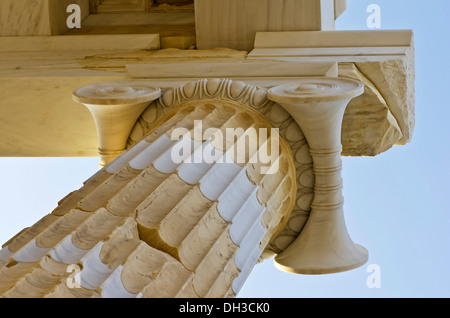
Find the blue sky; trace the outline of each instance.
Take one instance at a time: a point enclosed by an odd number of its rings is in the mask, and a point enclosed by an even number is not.
[[[450,28],[447,16],[450,11],[450,0],[419,1],[395,0],[348,0],[348,9],[337,21],[337,30],[368,30],[366,22],[369,15],[366,10],[370,4],[378,4],[381,9],[381,29],[411,29],[415,32],[416,64],[416,127],[412,142],[405,146],[397,146],[376,157],[344,158],[343,172],[346,222],[352,239],[369,250],[369,261],[365,266],[349,272],[319,276],[292,275],[278,271],[270,260],[256,266],[238,297],[450,297],[450,274],[448,268],[450,261],[450,208],[448,204],[450,172],[450,102],[444,96],[448,92],[450,63],[448,56],[450,49]],[[376,264],[380,267],[381,288],[368,288],[366,282],[370,274],[367,270],[369,264]]]
[[[242,289],[239,297],[440,297],[450,297],[450,252],[450,219],[448,203],[450,172],[450,103],[444,96],[449,90],[448,72],[450,68],[448,53],[450,49],[450,28],[448,18],[450,11],[450,0],[420,0],[348,0],[348,10],[337,20],[337,30],[366,30],[367,8],[370,4],[378,4],[381,9],[381,29],[413,29],[415,36],[416,58],[416,127],[412,142],[405,146],[395,147],[377,157],[345,158],[343,171],[346,221],[353,240],[369,249],[369,261],[364,267],[344,273],[318,276],[293,275],[276,270],[271,259],[257,265]],[[31,225],[56,207],[58,201],[72,191],[81,187],[82,183],[98,170],[99,158],[0,158],[0,245],[24,228]],[[368,288],[366,282],[370,274],[366,270],[371,263],[380,267],[381,288]]]

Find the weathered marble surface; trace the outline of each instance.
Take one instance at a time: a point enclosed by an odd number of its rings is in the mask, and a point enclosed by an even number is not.
[[[384,98],[375,85],[364,76],[353,63],[339,63],[339,76],[355,79],[360,81],[365,85],[364,93],[351,101],[346,109],[343,122],[342,139],[343,149],[343,155],[356,156],[374,156],[388,150],[401,139],[403,135],[395,117],[392,114]]]
[[[72,91],[86,84],[125,78],[119,75],[106,76],[102,73],[95,76],[80,75],[73,77],[51,75],[43,77],[38,76],[0,77],[0,94],[1,98],[0,111],[0,120],[2,128],[0,132],[0,154],[4,156],[19,157],[23,156],[40,157],[66,157],[80,156],[93,157],[98,156],[98,141],[96,128],[89,111],[72,100],[71,95]]]
[[[50,35],[51,33],[50,19],[47,1],[41,0],[2,0],[0,3],[0,36],[12,36],[35,35]]]
[[[114,35],[42,37],[0,37],[0,67],[2,80],[6,83],[2,88],[2,119],[6,128],[2,131],[4,141],[0,148],[3,155],[94,155],[95,137],[77,136],[76,132],[61,133],[62,139],[55,140],[51,133],[53,129],[60,130],[77,124],[67,123],[70,112],[63,118],[54,115],[50,123],[23,119],[21,114],[15,114],[15,109],[20,109],[38,119],[51,108],[76,107],[69,98],[73,90],[86,84],[130,77],[144,79],[152,77],[152,85],[163,88],[172,88],[192,80],[208,77],[243,79],[249,84],[258,85],[267,89],[284,81],[289,81],[296,76],[340,76],[353,78],[365,83],[365,91],[363,95],[352,100],[345,114],[342,134],[343,154],[349,156],[374,156],[387,150],[394,145],[407,143],[411,138],[414,127],[414,53],[412,32],[407,30],[392,31],[266,32],[256,34],[255,49],[250,53],[228,49],[198,50],[159,49],[158,35]],[[24,135],[24,122],[34,136],[53,143],[29,143]],[[248,62],[269,66],[250,70]],[[67,146],[71,142],[79,148],[70,152]],[[289,69],[290,65],[296,67],[303,63],[307,68]],[[274,62],[285,68],[273,69]],[[27,109],[29,100],[33,100],[32,109]],[[85,116],[82,125],[92,120]],[[78,110],[72,118],[79,118]],[[93,133],[93,128],[82,131]],[[57,104],[64,100],[64,107]],[[35,78],[44,78],[40,82]],[[82,82],[81,78],[90,79]]]
[[[104,166],[125,151],[129,135],[136,121],[142,113],[152,101],[159,98],[161,94],[161,89],[152,87],[144,84],[138,84],[134,82],[122,82],[119,83],[115,82],[105,82],[93,85],[83,86],[74,91],[73,96],[73,100],[86,106],[90,111],[96,124],[99,139],[98,143],[99,153],[101,159],[100,166]]]
[[[295,202],[296,189],[294,164],[289,147],[281,138],[279,142],[279,156],[268,162],[250,160],[250,152],[242,163],[233,162],[232,150],[241,149],[238,141],[249,137],[257,146],[253,155],[266,151],[265,144],[258,133],[252,134],[255,128],[273,128],[258,112],[231,101],[217,100],[187,103],[171,110],[163,122],[153,127],[137,145],[86,181],[81,188],[65,197],[54,211],[7,242],[0,251],[0,297],[47,297],[164,298],[182,297],[195,298],[234,297],[239,291],[270,240],[283,228]],[[195,126],[195,120],[202,120],[204,124],[199,141],[203,146],[210,145],[222,156],[227,156],[226,163],[201,161],[201,167],[191,161],[174,162],[169,155],[177,143],[171,139],[171,133],[180,123],[191,132]],[[243,131],[220,145],[220,132],[207,136],[209,127],[222,131],[244,127]],[[69,279],[68,265],[80,265],[79,287]],[[263,173],[261,168],[279,166],[272,174]],[[191,148],[186,159],[199,153]]]
[[[139,35],[135,36],[113,35],[114,36],[74,37],[0,37],[0,119],[2,126],[0,133],[0,155],[5,156],[34,156],[38,157],[55,156],[98,156],[97,146],[98,140],[95,125],[89,112],[71,99],[71,95],[74,90],[88,84],[127,78],[125,72],[94,70],[85,67],[79,62],[88,54],[94,55],[104,53],[121,52],[124,48],[145,49],[159,48],[159,37],[154,35]]]
[[[258,78],[277,81],[284,78],[308,76],[337,76],[335,63],[287,63],[271,62],[229,63],[224,62],[220,63],[184,63],[162,64],[151,64],[145,65],[141,64],[127,65],[128,74],[133,78],[138,79],[152,78],[160,79],[213,78],[228,78],[232,79],[241,78],[251,79]]]
[[[209,49],[217,47],[224,47],[249,51],[253,49],[256,31],[269,31],[318,30],[334,30],[335,17],[334,2],[329,0],[320,0],[314,1],[304,0],[195,0],[197,39],[197,45],[199,49]]]
[[[70,97],[73,90],[87,84],[128,78],[139,73],[140,78],[146,78],[145,68],[156,66],[152,73],[152,85],[163,88],[170,88],[205,76],[218,77],[246,78],[247,83],[260,86],[267,89],[274,85],[275,76],[279,84],[286,83],[295,78],[289,72],[289,63],[279,64],[288,67],[288,73],[261,68],[259,75],[251,77],[249,73],[239,74],[240,64],[245,63],[267,63],[271,65],[277,62],[278,57],[271,60],[262,59],[250,61],[246,52],[227,49],[203,50],[184,50],[172,49],[148,51],[138,49],[149,47],[137,36],[136,41],[129,37],[127,46],[138,50],[121,52],[113,51],[121,48],[119,41],[106,41],[104,45],[99,41],[82,42],[79,47],[85,49],[80,51],[58,50],[53,37],[49,42],[41,41],[36,38],[11,45],[22,51],[12,53],[7,50],[10,45],[0,46],[0,67],[2,80],[5,84],[0,91],[3,98],[1,117],[6,128],[1,133],[3,142],[0,148],[2,155],[37,156],[45,155],[64,156],[95,156],[97,141],[95,128],[88,113],[80,110]],[[342,138],[344,149],[343,154],[349,156],[373,156],[385,151],[397,143],[402,143],[402,139],[405,134],[400,125],[403,119],[404,126],[413,123],[413,101],[407,101],[407,97],[412,95],[413,85],[409,82],[413,77],[406,72],[403,82],[397,82],[389,86],[384,79],[386,73],[380,68],[397,62],[389,60],[384,64],[373,62],[374,71],[366,70],[370,63],[360,63],[340,62],[336,75],[357,79],[365,83],[365,93],[352,101],[347,109],[344,119]],[[334,76],[328,69],[333,63],[334,56],[318,63],[304,64],[309,66],[309,76]],[[44,122],[39,120],[28,120],[30,113],[35,118],[40,118],[52,109],[65,109],[63,117],[61,111],[56,112]],[[29,142],[25,131],[33,131],[33,136],[48,142]],[[398,92],[403,94],[387,94],[395,87],[399,87]],[[84,127],[83,134],[76,133],[78,124]],[[314,74],[314,64],[323,66]],[[0,38],[5,43],[11,42],[12,38]],[[94,44],[106,51],[94,50]],[[299,62],[306,62],[308,58],[300,57]],[[53,131],[60,131],[56,140]],[[77,145],[76,149],[71,149],[68,144]],[[74,118],[80,118],[80,124],[74,122]],[[215,73],[208,65],[217,67]],[[232,69],[227,69],[226,65],[233,65]],[[393,111],[397,102],[397,114]],[[404,109],[405,105],[412,108],[408,110]],[[21,113],[16,113],[16,109],[21,109]],[[362,64],[366,73],[361,71]],[[181,64],[184,68],[176,68]],[[194,78],[186,78],[187,74]],[[381,76],[376,77],[377,71]],[[291,65],[298,65],[297,61]],[[205,73],[199,72],[203,68]],[[40,52],[39,48],[46,50]],[[369,71],[370,77],[366,76]]]
[[[149,63],[149,60],[158,63],[169,63],[175,61],[211,60],[216,62],[225,61],[231,62],[245,60],[246,53],[229,50],[198,51],[192,50],[165,50],[147,51],[149,41],[141,41],[152,36],[139,35],[134,44],[132,37],[127,36],[128,45],[134,46],[137,51],[123,52],[120,41],[90,41],[91,45],[96,44],[104,50],[97,50],[95,45],[90,47],[84,42],[84,50],[74,51],[65,45],[55,45],[54,38],[47,43],[37,38],[23,39],[0,38],[0,116],[2,127],[0,131],[0,156],[60,157],[98,156],[98,139],[95,124],[90,113],[86,108],[72,100],[72,92],[80,87],[91,84],[125,79],[129,79],[125,66],[129,63]],[[20,52],[9,52],[12,46]],[[6,43],[14,43],[14,45],[2,45]],[[59,46],[58,50],[48,50]]]
[[[113,34],[111,35],[97,35],[57,36],[34,36],[12,37],[0,37],[0,51],[3,55],[3,60],[21,59],[14,55],[19,54],[34,52],[50,59],[63,59],[66,57],[72,58],[76,56],[83,58],[90,55],[110,53],[125,52],[136,50],[155,50],[159,49],[159,34],[135,34],[131,35],[121,34]]]
[[[89,0],[2,0],[0,3],[0,36],[55,35],[61,34],[67,30],[66,20],[69,14],[66,12],[68,4],[78,4],[81,8],[81,20],[89,15]]]
[[[275,60],[289,62],[332,62],[338,62],[340,66],[340,75],[356,78],[354,72],[358,73],[357,77],[364,77],[365,81],[369,81],[378,92],[379,101],[377,106],[380,111],[387,105],[389,113],[385,115],[386,121],[378,121],[380,128],[387,123],[389,127],[382,128],[382,132],[375,144],[385,143],[375,147],[379,150],[371,152],[376,155],[382,148],[386,149],[395,144],[403,145],[411,140],[415,124],[415,89],[414,81],[415,77],[414,62],[414,39],[412,30],[371,30],[367,31],[280,32],[263,32],[256,34],[255,49],[249,53],[248,59]],[[367,102],[360,99],[368,97],[367,93],[352,102],[353,106],[359,98],[361,105]],[[372,125],[365,128],[366,132],[361,134],[373,134]],[[348,63],[353,63],[353,72],[347,67]],[[397,125],[400,129],[400,135],[398,134]],[[349,111],[353,108],[349,106]],[[373,112],[377,112],[374,107]]]
[[[361,72],[376,86],[385,99],[388,105],[390,110],[397,121],[402,133],[402,137],[396,143],[402,145],[409,143],[412,139],[413,133],[415,126],[415,73],[414,48],[412,45],[402,58],[391,59],[380,62],[357,62],[356,65]]]
[[[364,93],[364,84],[359,81],[342,78],[306,78],[293,83],[274,87],[268,91],[268,98],[282,106],[294,119],[301,129],[306,138],[312,159],[313,171],[315,176],[314,187],[314,198],[311,203],[311,210],[306,224],[296,239],[284,250],[275,257],[275,263],[278,268],[291,273],[306,274],[330,274],[350,270],[363,265],[368,259],[368,251],[363,247],[353,242],[345,226],[343,206],[345,201],[342,194],[343,182],[341,175],[342,165],[341,154],[342,150],[341,139],[342,124],[345,110],[350,100]]]

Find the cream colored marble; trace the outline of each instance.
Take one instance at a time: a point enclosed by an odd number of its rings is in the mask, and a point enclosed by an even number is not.
[[[387,105],[386,100],[374,84],[363,75],[353,63],[339,63],[339,76],[354,79],[363,83],[365,87],[363,94],[351,100],[344,114],[343,127],[342,134],[343,156],[375,156],[384,152],[390,149],[402,139],[403,135],[397,121]]]
[[[0,95],[2,100],[0,110],[0,115],[3,127],[0,131],[0,152],[2,156],[32,156],[41,157],[52,156],[56,157],[61,156],[81,156],[94,157],[98,156],[98,139],[95,124],[88,109],[73,101],[71,97],[71,92],[82,86],[100,81],[108,81],[126,78],[119,75],[106,76],[102,73],[95,76],[87,76],[81,73],[78,77],[55,76],[54,72],[45,77],[31,76],[28,71],[26,76],[0,77]]]
[[[163,4],[157,5],[151,5],[150,0],[143,0],[123,1],[115,0],[95,1],[91,0],[90,15],[82,21],[82,27],[68,30],[65,30],[64,35],[135,34],[160,34],[161,48],[174,48],[187,49],[195,46],[196,41],[195,32],[195,16],[193,8],[194,4],[193,1],[186,6]]]
[[[13,76],[16,88],[7,87],[2,117],[8,129],[3,131],[5,141],[15,140],[2,145],[4,155],[95,155],[95,136],[87,137],[88,133],[96,133],[84,120],[67,122],[69,118],[85,118],[84,114],[66,112],[74,107],[73,101],[64,101],[64,118],[52,117],[52,127],[83,127],[86,133],[62,132],[56,140],[46,122],[23,119],[21,114],[15,114],[14,109],[32,107],[24,101],[25,97],[22,93],[8,94],[13,91],[18,92],[33,82],[30,87],[41,87],[28,94],[39,94],[31,99],[43,107],[33,107],[25,113],[32,113],[34,118],[41,118],[44,110],[60,100],[65,100],[68,96],[52,95],[66,88],[67,94],[83,84],[80,79],[93,76],[89,83],[100,81],[107,76],[112,79],[125,78],[127,68],[131,75],[144,78],[155,77],[148,82],[153,86],[171,88],[205,76],[238,79],[265,89],[288,82],[295,78],[295,74],[303,76],[346,76],[363,81],[366,87],[366,93],[352,101],[347,110],[343,126],[343,154],[348,156],[375,155],[387,150],[395,144],[403,144],[414,127],[414,106],[413,61],[410,51],[411,31],[351,32],[352,37],[338,31],[334,33],[292,32],[277,37],[275,33],[257,33],[256,46],[268,45],[267,50],[277,50],[277,55],[254,60],[257,48],[247,56],[246,52],[227,49],[207,50],[142,50],[149,48],[157,48],[154,35],[118,35],[67,37],[17,37],[0,38],[0,70],[6,81]],[[288,40],[294,46],[307,46],[293,49],[303,51],[300,56],[281,56],[290,50],[276,48],[287,45]],[[47,140],[45,144],[22,137],[25,126],[42,140]],[[402,80],[391,84],[387,76],[392,77],[394,64],[404,76]],[[361,56],[338,55],[355,49],[360,50]],[[79,84],[67,87],[62,84],[79,80]],[[339,49],[324,47],[328,41],[330,46],[343,45]],[[75,151],[67,148],[70,143],[77,145]],[[380,55],[363,55],[372,50]],[[353,38],[362,46],[354,48]],[[293,59],[292,61],[276,64],[283,59]],[[10,52],[10,47],[21,52]],[[35,82],[33,78],[46,78]],[[308,46],[320,46],[315,50]],[[340,61],[338,70],[335,61]],[[49,86],[59,88],[53,91]],[[73,52],[72,46],[79,48]],[[320,52],[320,56],[311,56]],[[352,63],[357,58],[360,62]]]
[[[402,132],[402,138],[395,143],[399,145],[404,145],[411,142],[415,126],[415,58],[414,48],[412,45],[402,58],[391,59],[383,61],[379,63],[373,62],[357,62],[356,65],[361,72],[370,80],[371,80],[383,96]]]
[[[178,12],[194,12],[194,0],[148,0],[149,4],[148,11],[153,12],[161,12],[165,13]]]
[[[87,56],[78,62],[88,69],[124,71],[125,72],[129,65],[142,64],[166,64],[205,63],[240,63],[245,61],[247,56],[246,52],[227,49],[199,50],[185,50],[173,48],[169,48],[160,50],[148,51],[140,50],[128,52],[97,54],[91,56]],[[143,65],[148,68],[148,65]]]
[[[394,46],[401,47],[410,47],[412,39],[412,30],[367,30],[363,31],[357,30],[350,31],[332,31],[310,32],[302,31],[298,32],[294,31],[290,32],[257,32],[255,40],[255,49],[270,48],[327,48],[350,47],[390,47]]]
[[[298,178],[296,183],[297,191],[294,207],[288,220],[285,220],[285,225],[280,226],[280,234],[275,237],[268,238],[263,244],[268,244],[263,253],[263,258],[269,258],[285,249],[297,237],[304,225],[309,214],[311,202],[313,195],[313,185],[314,175],[312,169],[312,161],[306,140],[300,128],[288,113],[279,105],[267,99],[267,89],[237,81],[226,79],[202,79],[202,80],[179,84],[172,88],[164,90],[163,94],[159,100],[152,103],[140,117],[130,135],[128,144],[129,148],[136,144],[139,145],[147,130],[153,126],[161,116],[174,107],[188,102],[195,104],[199,100],[230,100],[257,110],[267,119],[272,126],[279,129],[281,137],[285,140],[291,148]],[[265,196],[269,197],[272,190],[268,188]],[[180,176],[185,175],[183,167],[179,171]],[[176,119],[180,122],[184,115],[180,114]],[[157,136],[146,141],[154,142]],[[281,203],[271,202],[276,205]],[[257,178],[254,182],[258,182]]]
[[[256,31],[267,31],[334,30],[335,13],[333,0],[319,0],[315,1],[305,0],[195,0],[197,39],[197,45],[199,49],[208,49],[218,47],[225,47],[249,51],[253,49]]]
[[[143,34],[129,35],[113,34],[111,35],[92,35],[88,36],[84,35],[68,36],[34,36],[12,37],[0,37],[0,52],[18,52],[22,53],[27,52],[43,52],[47,54],[57,53],[62,54],[76,52],[81,56],[85,56],[91,54],[109,53],[138,50],[155,50],[159,49],[159,34]]]
[[[343,155],[348,156],[374,156],[388,150],[401,139],[402,133],[385,100],[373,83],[360,73],[353,63],[340,65],[340,76],[352,78],[363,82],[365,86],[364,94],[352,100],[345,114],[342,133]],[[165,88],[171,88],[186,84],[195,80],[195,75],[200,75],[202,68],[213,78],[225,71],[229,75],[245,74],[251,76],[251,72],[238,71],[244,69],[241,64],[234,64],[232,68],[226,68],[227,64],[210,64],[214,67],[209,67],[210,63],[197,69],[195,63],[191,65],[185,64],[156,65],[153,70],[151,65],[146,66],[147,69],[140,69],[138,64],[126,66],[134,76],[150,77],[144,80],[152,85],[159,85]],[[274,65],[273,69],[264,67],[259,69],[255,68],[263,77],[256,76],[248,77],[228,76],[227,78],[256,86],[265,91],[276,85],[287,84],[301,77],[287,76],[307,70],[302,68],[305,63],[284,63],[278,64],[286,68],[275,69],[276,64],[268,63],[268,65]],[[316,70],[312,69],[308,76],[313,75]],[[298,70],[290,66],[297,66]],[[333,74],[334,71],[326,74]]]
[[[170,17],[183,17],[166,25],[166,29],[181,30],[187,23],[192,29],[192,3],[182,12],[161,13],[174,8],[162,5],[146,13],[118,15],[125,9],[143,10],[140,1],[104,0],[100,11],[121,11],[86,18],[91,24],[80,37],[72,29],[66,36],[0,37],[0,118],[2,122],[0,154],[32,156],[96,156],[98,143],[105,167],[84,183],[83,187],[62,199],[55,210],[31,227],[23,230],[5,244],[0,252],[0,295],[4,297],[232,297],[237,294],[257,261],[274,256],[278,267],[292,273],[321,274],[345,271],[361,266],[367,259],[367,251],[352,241],[345,226],[342,207],[341,155],[375,155],[410,140],[414,124],[414,56],[411,31],[297,31],[302,30],[332,30],[336,19],[346,8],[346,0],[196,0],[196,15],[199,46],[226,46],[222,49],[194,50],[192,37],[184,37],[179,46],[190,50],[157,50],[179,40],[160,30],[153,35],[131,35],[136,30],[146,31],[147,18],[162,25]],[[279,128],[281,157],[268,165],[248,163],[249,155],[244,163],[188,162],[202,154],[203,147],[215,153],[215,159],[233,158],[229,150],[243,140],[254,138],[252,128]],[[5,21],[14,23],[4,31],[45,35],[64,32],[64,18],[60,13],[68,1],[47,0],[35,6],[43,18],[38,24],[36,18],[19,0],[0,13],[0,27]],[[219,130],[205,138],[186,138],[175,142],[169,137],[176,128],[186,127],[185,137],[196,131],[195,119],[207,124],[203,128],[218,126]],[[81,286],[74,288],[69,285],[67,267],[77,263],[82,271]],[[172,149],[187,144],[196,146],[179,163],[172,160]],[[213,138],[228,127],[243,127],[243,134],[229,139]],[[260,168],[278,168],[274,174],[262,174]],[[255,153],[265,150],[273,143],[264,142]],[[17,28],[17,21],[26,21],[25,26]],[[123,34],[98,36],[98,32]],[[96,126],[87,107],[93,110]],[[130,83],[130,76],[141,79]]]
[[[347,0],[336,0],[334,1],[335,19],[337,19],[347,8]]]
[[[71,92],[80,87],[90,84],[127,78],[125,72],[110,71],[90,69],[79,62],[89,55],[123,52],[129,50],[155,49],[159,47],[159,37],[155,35],[112,35],[110,36],[82,36],[66,37],[62,36],[10,37],[0,37],[0,93],[1,99],[0,116],[3,128],[0,133],[0,154],[4,156],[97,156],[97,134],[95,125],[89,112],[71,99]]]
[[[89,15],[89,0],[2,0],[0,3],[0,36],[23,36],[46,35],[57,35],[63,33],[68,30],[66,20],[69,14],[66,11],[68,4],[76,4],[80,5],[81,11],[81,20]]]
[[[44,0],[2,0],[0,3],[0,36],[13,36],[36,35],[51,35],[51,27],[48,6],[48,2]]]
[[[107,82],[89,86],[85,86],[74,91],[73,96],[74,101],[84,104],[90,111],[96,124],[99,141],[99,152],[101,159],[100,165],[104,166],[125,150],[128,137],[137,119],[150,103],[159,98],[162,91],[158,88],[149,87],[143,83],[139,83],[128,81],[120,81],[118,82]]]
[[[224,131],[245,126],[250,130],[254,128],[273,128],[256,110],[234,102],[217,99],[180,105],[171,109],[159,124],[148,130],[144,139],[87,181],[81,189],[70,194],[51,215],[54,219],[46,217],[8,242],[0,254],[4,255],[0,269],[0,297],[32,298],[53,297],[61,298],[72,297],[86,298],[90,297],[121,298],[150,297],[154,298],[175,297],[233,297],[237,294],[271,238],[283,228],[295,202],[295,168],[288,145],[280,138],[278,157],[275,161],[280,167],[268,175],[258,168],[266,166],[266,162],[247,160],[243,163],[214,161],[201,173],[199,181],[193,184],[186,181],[178,171],[180,164],[189,171],[196,170],[199,163],[186,160],[196,153],[191,151],[182,163],[178,163],[170,173],[160,172],[158,162],[163,157],[166,164],[173,160],[162,155],[177,145],[169,137],[174,128],[182,127],[194,129],[196,120],[203,119],[204,132],[216,126]],[[236,141],[232,140],[216,150],[228,155],[248,135],[254,143],[261,139],[243,132]],[[69,266],[79,266],[79,286],[71,285]],[[136,159],[147,163],[139,169],[130,169]],[[215,144],[212,136],[204,136],[200,143]],[[86,205],[87,200],[101,202],[100,207]],[[256,153],[267,151],[261,142]],[[135,171],[125,179],[122,171]],[[211,199],[211,187],[217,195]],[[73,204],[83,209],[70,209]],[[118,169],[109,169],[118,164]]]
[[[289,63],[267,62],[229,63],[224,62],[220,63],[181,63],[159,64],[150,64],[146,65],[140,64],[133,64],[127,65],[128,74],[133,78],[140,79],[157,79],[210,78],[245,78],[249,79],[254,78],[264,78],[276,80],[282,78],[309,76],[337,76],[337,68],[335,63]]]
[[[390,111],[400,127],[402,135],[395,144],[406,144],[411,140],[415,124],[415,117],[414,110],[415,104],[414,73],[414,43],[412,30],[371,30],[365,31],[281,32],[263,32],[257,34],[255,42],[255,50],[249,53],[248,59],[269,59],[293,62],[322,62],[355,63],[358,71],[374,85],[383,97]]]
[[[146,11],[146,4],[147,0],[101,0],[96,8],[97,13],[101,13],[106,12],[108,13],[113,12],[117,12],[128,11],[126,12],[135,11]]]
[[[367,62],[371,61],[375,62],[404,57],[409,48],[400,46],[386,47],[359,47],[356,45],[351,47],[307,48],[274,48],[254,49],[249,55],[249,59],[276,59],[287,62],[302,61],[318,62],[325,61],[330,61],[334,60],[340,62]]]
[[[310,147],[315,177],[314,188],[314,198],[311,204],[311,212],[304,228],[295,241],[275,258],[275,263],[278,268],[289,272],[303,274],[329,274],[349,270],[363,265],[368,260],[368,253],[366,249],[354,243],[351,239],[346,228],[343,216],[343,204],[341,171],[342,167],[341,153],[342,149],[341,140],[342,121],[345,109],[351,99],[363,93],[365,87],[359,82],[347,79],[305,79],[292,84],[274,87],[268,93],[269,98],[283,106],[293,117],[302,129]]]
[[[162,25],[195,25],[195,16],[194,12],[172,12],[168,13],[154,12],[139,13],[121,12],[122,13],[95,14],[88,16],[83,22],[83,27],[96,26],[100,26],[141,25],[147,25],[151,24]]]

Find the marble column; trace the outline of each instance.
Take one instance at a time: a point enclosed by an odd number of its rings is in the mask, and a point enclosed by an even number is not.
[[[314,198],[311,205],[311,212],[304,228],[295,241],[286,249],[275,257],[276,266],[284,271],[302,274],[324,274],[340,272],[356,268],[364,264],[368,258],[368,251],[363,247],[352,242],[345,224],[343,207],[344,203],[342,192],[343,182],[341,177],[342,163],[341,154],[342,150],[341,139],[341,131],[344,112],[351,99],[362,94],[364,90],[363,84],[355,80],[336,78],[306,78],[295,83],[275,87],[269,90],[268,97],[284,107],[299,124],[308,142],[313,162],[313,168],[315,176],[314,193]]]

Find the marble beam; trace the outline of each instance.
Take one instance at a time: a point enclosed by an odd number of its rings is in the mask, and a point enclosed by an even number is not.
[[[290,62],[339,62],[340,71],[346,68],[345,64],[353,62],[360,74],[372,83],[379,92],[380,98],[379,104],[386,103],[393,117],[397,122],[402,134],[394,144],[402,145],[406,144],[412,139],[415,123],[415,94],[414,47],[413,32],[409,30],[372,30],[368,31],[333,31],[311,32],[264,32],[256,34],[255,49],[247,55],[249,60],[266,60]]]
[[[218,47],[225,47],[247,51],[252,50],[256,32],[261,31],[280,31],[307,30],[311,31],[334,30],[335,26],[335,13],[333,0],[319,0],[315,1],[305,0],[195,0],[197,39],[197,45],[199,49],[208,49]]]

